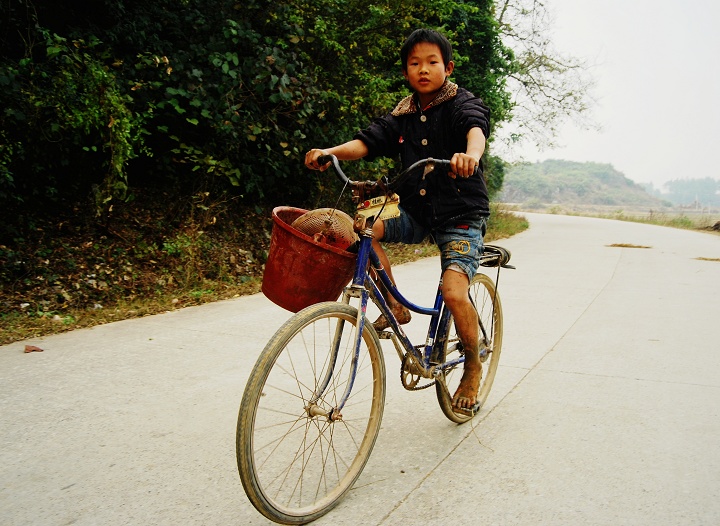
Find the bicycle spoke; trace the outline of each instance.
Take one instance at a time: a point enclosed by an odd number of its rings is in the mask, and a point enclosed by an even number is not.
[[[347,492],[362,470],[379,430],[384,400],[384,364],[375,333],[364,332],[356,365],[355,356],[357,310],[349,305],[332,303],[314,306],[289,321],[268,344],[257,368],[259,373],[249,379],[238,422],[238,463],[243,484],[254,505],[270,518],[279,522],[289,522],[289,518],[321,515]],[[340,414],[334,413],[352,380],[353,388]]]

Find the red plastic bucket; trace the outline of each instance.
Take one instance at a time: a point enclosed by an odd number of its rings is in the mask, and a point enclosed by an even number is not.
[[[337,300],[343,289],[352,279],[356,258],[356,254],[325,244],[316,242],[313,238],[291,227],[292,222],[308,210],[290,207],[277,207],[272,212],[273,226],[269,253],[263,276],[262,291],[266,297],[279,306],[292,312],[297,312],[310,305],[324,301],[332,301]]]

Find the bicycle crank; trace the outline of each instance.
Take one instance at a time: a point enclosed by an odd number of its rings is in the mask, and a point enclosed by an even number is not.
[[[481,363],[485,363],[492,353],[492,349],[489,347],[483,344],[481,344],[482,349],[481,347],[479,354],[480,359]]]
[[[401,382],[404,388],[411,391],[429,388],[435,384],[434,380],[426,385],[418,386],[420,380],[424,377],[423,372],[423,368],[419,365],[414,357],[410,353],[406,353],[403,358],[401,369]]]

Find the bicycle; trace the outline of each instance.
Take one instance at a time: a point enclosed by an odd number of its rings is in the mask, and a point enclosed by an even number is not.
[[[495,281],[478,272],[469,285],[469,294],[477,310],[484,372],[475,407],[470,412],[453,408],[452,394],[458,385],[464,359],[462,343],[455,333],[452,314],[444,305],[439,285],[433,307],[422,307],[407,300],[389,279],[371,245],[373,221],[396,213],[393,190],[414,170],[424,166],[426,175],[438,167],[449,168],[449,161],[428,159],[415,163],[392,181],[350,181],[334,156],[325,156],[319,163],[331,162],[340,180],[352,188],[354,201],[366,208],[355,216],[354,225],[359,237],[353,280],[343,291],[341,300],[314,304],[298,312],[283,324],[267,344],[249,377],[239,411],[236,439],[236,452],[241,481],[250,500],[257,510],[271,520],[287,524],[303,524],[317,519],[338,504],[360,475],[370,455],[379,432],[385,402],[385,368],[380,339],[391,339],[401,361],[401,382],[406,389],[417,390],[434,386],[441,410],[452,422],[465,423],[475,415],[487,398],[497,370],[502,344],[503,316]],[[413,312],[430,316],[426,341],[420,345],[412,344],[394,317],[373,278],[372,272],[398,301]],[[515,268],[508,264],[510,253],[499,247],[486,244],[481,265],[500,268]],[[373,302],[390,322],[390,328],[378,334],[365,317],[369,300]],[[386,196],[366,199],[375,191]],[[359,302],[359,307],[351,305],[351,298]]]

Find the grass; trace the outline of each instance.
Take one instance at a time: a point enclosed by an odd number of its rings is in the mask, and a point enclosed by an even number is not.
[[[573,206],[552,205],[543,209],[526,210],[521,206],[515,206],[511,208],[522,211],[585,217],[592,217],[655,225],[682,229],[707,231],[713,233],[720,234],[720,230],[714,228],[716,224],[720,223],[720,212],[669,211],[630,211],[613,207]]]
[[[44,300],[42,294],[47,294],[48,287],[28,288],[7,299],[4,304],[13,306],[0,314],[0,345],[112,322],[166,312],[185,307],[258,293],[262,283],[262,267],[255,259],[232,276],[228,269],[237,267],[246,258],[253,259],[259,254],[267,254],[268,235],[266,231],[260,227],[256,233],[238,238],[215,237],[211,248],[206,238],[200,237],[198,243],[184,234],[179,234],[152,252],[150,248],[142,252],[122,252],[121,264],[116,262],[103,269],[103,277],[110,285],[103,289],[104,298],[101,303],[87,296],[83,306],[77,306],[59,295],[59,300],[54,303]],[[485,242],[490,242],[509,237],[528,228],[528,222],[521,216],[505,208],[494,206]],[[99,268],[95,260],[84,254],[92,250],[74,250],[75,246],[90,246],[79,242],[70,246],[75,261],[71,269],[56,270],[56,276],[43,282],[63,283],[65,288],[55,285],[53,289],[61,290],[68,296],[79,291],[77,268]],[[386,250],[393,264],[400,264],[439,254],[437,247],[429,242],[418,245],[386,244]],[[131,279],[138,286],[123,289],[111,285],[126,282],[124,272],[111,280],[111,270],[133,267]],[[102,248],[104,254],[119,250],[108,238]],[[217,268],[220,260],[226,260],[226,267]],[[164,261],[152,259],[166,253]],[[257,222],[243,221],[244,228]],[[98,275],[96,281],[100,283],[100,271],[95,270]],[[238,249],[238,242],[245,248]],[[139,284],[151,284],[142,288]],[[91,287],[83,282],[85,288]]]
[[[712,230],[712,226],[720,219],[720,217],[707,214],[700,214],[691,216],[684,213],[677,213],[657,212],[651,211],[646,214],[629,214],[619,210],[610,214],[598,215],[597,217],[669,227],[682,229],[697,230]]]
[[[225,283],[207,284],[208,288],[167,293],[161,292],[148,296],[141,296],[130,299],[120,298],[113,305],[87,309],[70,307],[55,311],[17,311],[0,314],[0,345],[22,340],[60,333],[79,328],[85,328],[127,319],[136,318],[166,312],[180,308],[256,293],[261,289],[261,277],[256,277],[244,283],[229,285]]]

